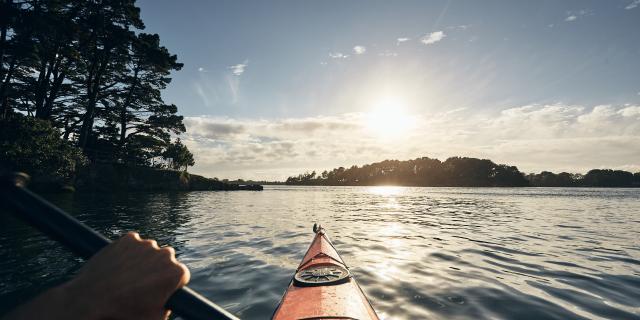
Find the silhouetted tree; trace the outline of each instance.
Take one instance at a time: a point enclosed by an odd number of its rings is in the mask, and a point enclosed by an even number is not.
[[[286,184],[321,185],[396,185],[419,186],[527,186],[528,182],[520,171],[515,166],[497,165],[489,160],[455,157],[448,159],[444,162],[424,157],[408,161],[388,160],[359,167],[355,165],[347,169],[341,167],[328,171],[323,171],[320,176],[316,176],[315,171],[290,177],[286,180]]]
[[[135,7],[134,0],[120,0],[114,1],[113,5],[104,5],[102,1],[96,0],[81,1],[78,22],[81,31],[79,38],[79,53],[80,57],[78,65],[79,75],[76,82],[81,85],[84,98],[82,102],[84,109],[81,126],[78,133],[78,144],[81,148],[85,149],[92,133],[95,119],[99,114],[100,108],[108,109],[112,106],[107,102],[110,95],[120,90],[116,87],[120,84],[117,75],[125,71],[129,58],[129,49],[135,36],[131,28],[143,29],[144,25],[139,16],[139,8]]]
[[[77,166],[83,165],[86,159],[80,150],[71,143],[60,138],[60,132],[51,126],[49,122],[31,117],[27,117],[19,114],[13,114],[11,118],[0,119],[0,170],[28,172],[36,180],[51,180],[66,182],[71,178]]]
[[[178,108],[174,105],[169,105],[164,103],[161,96],[161,90],[165,88],[171,80],[168,76],[172,70],[180,70],[183,64],[177,63],[177,57],[169,53],[167,49],[159,45],[159,35],[142,34],[136,35],[131,44],[129,62],[123,74],[119,75],[122,88],[113,98],[114,104],[113,113],[119,130],[113,140],[123,151],[129,138],[139,135],[147,135],[169,143],[170,133],[180,134],[186,130],[182,122],[183,117],[176,115]]]
[[[633,174],[629,172],[617,170],[592,170],[585,175],[564,172],[557,174],[548,171],[544,171],[538,174],[530,174],[526,176],[515,167],[502,164],[496,164],[489,160],[464,157],[452,157],[443,162],[426,157],[406,161],[388,160],[370,164],[366,164],[361,167],[353,166],[347,169],[341,167],[328,171],[323,171],[321,175],[316,176],[315,171],[294,176],[288,178],[285,183],[292,185],[392,185],[415,186],[446,186],[469,187],[523,187],[528,186],[551,187],[583,187],[587,186],[598,187],[640,187],[640,173]]]
[[[160,157],[171,143],[171,137],[185,131],[183,117],[177,114],[177,106],[163,102],[161,91],[171,82],[170,73],[183,67],[176,57],[160,44],[159,35],[140,32],[144,26],[134,0],[0,0],[0,118],[15,119],[14,113],[47,121],[58,130],[62,139],[74,142],[92,161],[107,161],[140,165],[150,165],[155,157]]]
[[[195,163],[193,155],[183,143],[177,138],[176,142],[168,145],[162,156],[166,159],[171,159],[170,166],[174,169],[179,169],[183,167],[185,172],[188,166],[193,166]]]
[[[620,170],[602,169],[593,169],[588,172],[583,178],[583,182],[585,186],[594,187],[632,187],[634,184],[634,175],[629,172]]]

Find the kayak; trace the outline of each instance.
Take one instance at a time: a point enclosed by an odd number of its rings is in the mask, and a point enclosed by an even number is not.
[[[312,320],[335,319],[380,320],[367,298],[349,271],[348,267],[341,258],[322,227],[314,224],[313,229],[315,236],[294,275],[271,320],[296,320],[307,319]]]

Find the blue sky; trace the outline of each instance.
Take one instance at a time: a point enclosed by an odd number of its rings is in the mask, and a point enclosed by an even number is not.
[[[445,158],[456,155],[483,157],[518,166],[522,171],[563,170],[582,172],[593,167],[609,167],[640,171],[640,1],[229,1],[148,1],[139,2],[148,32],[159,33],[162,41],[186,66],[174,75],[172,83],[164,94],[166,101],[178,104],[189,131],[183,138],[194,151],[197,163],[193,171],[211,176],[278,179],[307,170],[366,163],[387,158],[406,159],[421,156]]]

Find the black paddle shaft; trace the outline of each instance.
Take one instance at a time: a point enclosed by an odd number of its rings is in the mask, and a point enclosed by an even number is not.
[[[0,183],[0,203],[17,217],[31,225],[49,237],[63,244],[76,254],[84,258],[89,258],[111,242],[110,240],[29,190],[25,186],[28,176],[19,174],[9,179],[3,179]],[[191,289],[185,286],[177,291],[170,297],[165,306],[181,317],[194,320],[239,320],[239,319]]]

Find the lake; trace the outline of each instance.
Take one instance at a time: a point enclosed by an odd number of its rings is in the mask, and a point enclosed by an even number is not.
[[[320,187],[266,186],[263,192],[198,192],[167,194],[139,194],[119,195],[94,194],[57,195],[48,198],[113,239],[127,230],[137,230],[145,237],[157,238],[160,243],[175,246],[181,261],[188,265],[192,273],[191,287],[243,319],[269,319],[312,238],[311,228],[315,221],[322,224],[382,319],[640,319],[640,189],[510,188]],[[82,262],[29,228],[3,215],[0,219],[0,313],[4,313],[14,304],[69,277]]]

